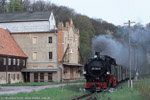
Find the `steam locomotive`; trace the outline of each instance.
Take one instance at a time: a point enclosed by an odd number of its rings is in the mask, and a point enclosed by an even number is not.
[[[86,81],[86,88],[84,89],[95,92],[96,91],[102,91],[111,87],[113,87],[120,83],[122,81],[129,79],[129,69],[126,67],[116,64],[116,60],[113,58],[109,56],[105,55],[100,55],[100,53],[98,52],[96,52],[94,58],[90,59],[87,64],[86,63],[84,69],[83,73],[85,77]],[[134,75],[132,71],[132,79]]]

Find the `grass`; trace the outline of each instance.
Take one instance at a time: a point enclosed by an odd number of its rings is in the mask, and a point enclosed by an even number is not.
[[[109,100],[110,97],[110,100],[150,100],[150,94],[149,96],[150,92],[150,79],[148,78],[143,78],[145,79],[141,78],[143,79],[138,79],[137,81],[133,81],[138,83],[134,85],[132,89],[130,89],[126,86],[120,86],[118,87],[116,92],[111,93],[107,92],[104,92],[100,94],[98,94],[99,99],[105,100]]]
[[[134,88],[132,89],[130,89],[126,86],[120,87],[122,86],[118,87],[116,92],[111,92],[113,93],[108,92],[104,92],[100,94],[98,94],[98,98],[102,100],[143,100],[140,96],[139,92]]]
[[[146,100],[150,100],[150,83],[146,83],[144,82],[140,84],[136,84],[136,86],[135,86],[138,91],[139,91],[140,95],[140,96]]]
[[[23,99],[23,100],[28,98],[30,100],[35,100],[36,97],[36,100],[45,100],[43,99],[50,100],[68,100],[74,97],[82,95],[87,93],[88,92],[84,92],[80,91],[80,88],[85,88],[85,85],[75,85],[69,86],[71,85],[67,85],[65,86],[54,88],[48,88],[38,91],[33,91],[29,93],[20,93],[13,95],[0,95],[0,99],[3,99],[7,97],[8,98],[12,98],[12,97],[16,100],[18,100]],[[99,99],[100,100],[144,100],[144,99],[142,99],[143,97],[139,94],[141,93],[137,91],[137,87],[136,87],[132,89],[130,89],[126,86],[121,87],[121,86],[117,88],[117,91],[112,93],[108,92],[104,92],[97,94],[97,95]],[[146,100],[147,100],[146,98],[145,100]]]
[[[80,79],[82,80],[70,81],[56,82],[32,82],[24,83],[20,83],[6,84],[1,84],[0,86],[36,86],[49,85],[58,84],[71,83],[76,83],[85,82],[85,80],[84,79]]]
[[[23,99],[36,100],[68,100],[74,97],[82,95],[87,93],[88,92],[83,92],[79,91],[81,87],[82,88],[85,88],[85,85],[68,85],[64,86],[55,88],[48,88],[38,91],[33,91],[29,93],[20,93],[13,95],[0,95],[0,99],[4,99],[5,97],[10,98],[8,97],[12,97],[17,100]],[[144,80],[142,84],[140,81],[140,84],[135,84],[132,89],[130,89],[126,86],[125,85],[121,86],[118,87],[116,92],[111,92],[113,93],[108,92],[104,92],[97,94],[99,100],[150,100],[150,94],[149,96],[150,90],[150,84],[146,82],[149,80]],[[76,83],[81,82],[85,82],[85,80],[80,80],[76,81],[69,81],[69,83],[76,82]],[[51,82],[50,83],[53,84],[61,84],[59,83]],[[68,81],[64,82],[60,82],[63,83],[68,83]],[[37,83],[39,86],[39,84],[43,84],[46,85],[43,83]],[[35,83],[30,83],[31,86],[31,84],[35,85]],[[49,82],[47,83],[49,84]]]
[[[146,82],[150,81],[150,78],[140,78],[137,80],[133,80],[136,82]]]
[[[38,91],[33,91],[29,93],[20,93],[13,95],[0,95],[0,99],[10,98],[14,98],[16,100],[22,99],[23,100],[28,98],[30,100],[35,100],[36,97],[36,100],[45,100],[43,99],[48,100],[68,100],[74,97],[82,95],[86,93],[87,92],[82,92],[81,93],[80,88],[84,88],[84,85],[71,85],[73,86],[68,85],[66,86],[65,86],[54,88],[48,88]]]

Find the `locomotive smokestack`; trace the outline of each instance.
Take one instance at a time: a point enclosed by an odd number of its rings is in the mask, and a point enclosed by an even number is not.
[[[100,57],[100,52],[95,52],[95,55],[98,57]]]

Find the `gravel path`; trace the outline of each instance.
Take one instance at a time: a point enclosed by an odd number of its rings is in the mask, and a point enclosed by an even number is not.
[[[84,84],[82,83],[71,83],[67,84],[61,84],[51,85],[37,86],[0,86],[0,95],[9,94],[16,94],[20,92],[25,92],[29,93],[29,92],[41,90],[46,88],[50,88],[63,86],[68,85],[75,85]]]

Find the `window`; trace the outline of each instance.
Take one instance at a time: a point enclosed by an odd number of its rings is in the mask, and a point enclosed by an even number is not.
[[[14,78],[15,81],[15,73],[13,78]]]
[[[17,66],[21,65],[20,64],[20,59],[17,59]]]
[[[16,65],[16,59],[13,59],[13,65]]]
[[[25,60],[23,60],[23,66],[25,66]]]
[[[48,37],[49,41],[49,43],[52,43],[52,37]]]
[[[17,74],[17,78],[19,81],[19,74]]]
[[[37,60],[37,52],[33,52],[33,60]]]
[[[49,52],[49,59],[52,59],[52,52]]]
[[[33,37],[32,39],[32,43],[35,44],[37,44],[38,40],[38,37]]]
[[[3,58],[3,65],[6,65],[6,58]]]
[[[11,65],[11,58],[9,58],[8,61],[8,65]]]
[[[70,53],[73,53],[73,51],[74,50],[70,49]]]

